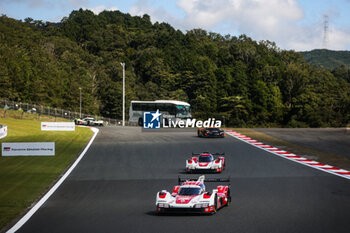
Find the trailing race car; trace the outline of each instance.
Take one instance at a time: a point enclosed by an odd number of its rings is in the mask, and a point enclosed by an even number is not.
[[[198,137],[222,137],[222,138],[226,136],[226,135],[225,131],[219,128],[214,128],[209,127],[205,128],[198,128],[198,129],[197,133]]]
[[[186,170],[188,173],[193,172],[219,172],[219,173],[223,171],[225,167],[225,157],[222,157],[226,154],[224,153],[219,153],[211,154],[208,152],[202,152],[204,153],[198,154],[192,153],[192,155],[191,159],[187,160],[186,161]],[[213,155],[219,156],[216,160]]]
[[[231,202],[230,189],[229,185],[220,185],[216,187],[218,188],[212,190],[212,192],[207,192],[205,188],[204,181],[209,182],[228,182],[231,180],[228,178],[210,178],[205,180],[205,176],[203,175],[196,180],[192,180],[178,177],[178,184],[180,185],[174,186],[172,193],[165,190],[163,190],[157,193],[156,202],[156,211],[159,213],[188,212],[201,213],[214,214],[219,209],[224,206],[229,206],[230,202]]]

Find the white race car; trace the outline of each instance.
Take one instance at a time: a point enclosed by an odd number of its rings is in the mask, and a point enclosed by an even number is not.
[[[165,190],[163,190],[157,193],[156,202],[156,212],[161,213],[188,212],[201,213],[214,214],[219,209],[224,206],[229,206],[230,202],[231,202],[230,189],[229,185],[223,185],[217,186],[217,188],[212,190],[212,192],[207,192],[204,184],[205,176],[203,175],[196,180],[188,180],[183,178],[179,178],[179,185],[174,186],[172,193]],[[210,178],[205,181],[208,182],[229,182],[229,178]]]
[[[226,154],[224,153],[218,153],[212,154],[208,152],[204,152],[200,154],[196,154],[192,153],[192,158],[188,160],[186,160],[186,170],[188,173],[195,172],[215,172],[219,173],[223,171],[225,167],[225,157],[222,157]],[[215,155],[219,156],[216,160],[213,155]]]

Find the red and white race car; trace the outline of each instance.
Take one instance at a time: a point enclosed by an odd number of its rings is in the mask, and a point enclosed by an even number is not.
[[[163,190],[157,193],[156,202],[156,212],[161,213],[188,212],[214,214],[219,209],[224,206],[229,206],[230,202],[231,202],[230,189],[229,185],[223,185],[217,186],[217,188],[212,190],[212,192],[207,192],[204,184],[205,176],[203,175],[196,180],[190,180],[182,178],[179,178],[179,185],[174,186],[172,193],[165,190]],[[229,178],[210,178],[205,181],[208,182],[229,182]]]
[[[226,154],[224,153],[218,153],[212,154],[208,152],[204,152],[200,154],[196,154],[192,153],[192,158],[188,160],[186,160],[186,170],[188,173],[195,172],[217,172],[219,173],[223,171],[225,167],[225,157],[222,157]],[[216,160],[213,155],[219,156]]]

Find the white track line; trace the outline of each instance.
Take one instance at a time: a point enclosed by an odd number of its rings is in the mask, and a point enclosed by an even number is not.
[[[88,144],[80,155],[66,172],[50,190],[28,211],[14,226],[7,231],[7,233],[11,233],[15,232],[23,226],[31,217],[48,199],[57,189],[60,186],[73,170],[84,156],[87,151],[91,145],[97,135],[99,131],[97,128],[90,128],[94,133],[93,137],[90,140]]]
[[[298,155],[293,154],[283,150],[257,141],[251,138],[231,130],[227,130],[226,133],[231,136],[239,140],[249,144],[253,146],[271,153],[278,156],[289,160],[309,167],[317,169],[324,172],[342,177],[348,179],[350,179],[350,172],[346,170],[338,168],[325,164],[320,163],[316,161],[311,160]],[[345,173],[346,174],[341,174],[341,173]]]

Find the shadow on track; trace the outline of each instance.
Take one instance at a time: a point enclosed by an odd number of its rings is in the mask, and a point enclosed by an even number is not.
[[[155,211],[149,211],[145,213],[146,215],[159,217],[164,216],[168,217],[173,216],[183,217],[186,216],[212,216],[212,214],[193,213],[160,213],[160,214]]]

